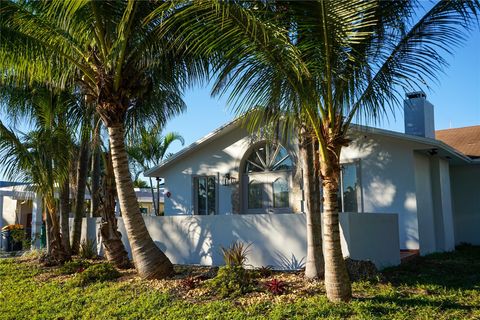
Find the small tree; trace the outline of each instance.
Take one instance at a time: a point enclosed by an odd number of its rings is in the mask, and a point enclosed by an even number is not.
[[[69,259],[69,252],[62,238],[69,235],[61,233],[57,202],[55,198],[56,186],[62,185],[68,175],[68,167],[71,149],[67,147],[71,144],[71,135],[64,117],[60,116],[68,104],[69,94],[55,93],[45,88],[39,88],[28,90],[14,88],[7,95],[3,92],[4,101],[12,108],[22,106],[14,103],[12,92],[18,90],[24,93],[24,101],[23,106],[28,106],[28,109],[18,110],[27,113],[36,129],[25,134],[17,134],[0,122],[0,154],[4,162],[4,172],[9,178],[23,181],[30,184],[34,191],[42,196],[47,215],[48,253],[54,261],[60,263]],[[62,145],[66,148],[58,148]]]
[[[144,127],[132,133],[129,141],[129,145],[127,148],[127,152],[134,168],[134,181],[138,181],[140,173],[143,173],[151,168],[159,165],[169,154],[167,154],[168,149],[173,142],[179,141],[183,147],[185,141],[179,133],[172,132],[162,135],[161,129],[159,126],[155,126],[150,130]],[[156,215],[159,215],[159,204],[156,200],[151,176],[149,178],[150,186],[154,208]]]

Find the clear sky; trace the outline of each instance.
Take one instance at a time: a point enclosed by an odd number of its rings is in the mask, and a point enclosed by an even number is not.
[[[476,30],[471,35],[465,45],[454,52],[455,56],[446,56],[449,65],[438,78],[438,83],[428,83],[430,90],[426,90],[427,98],[434,106],[436,129],[444,129],[476,125],[480,125],[480,31]],[[230,110],[226,104],[226,97],[219,99],[210,97],[210,87],[204,88],[195,88],[186,92],[184,99],[188,107],[185,113],[169,121],[164,132],[177,131],[185,138],[186,146],[194,142],[234,118],[234,114]],[[402,132],[404,131],[403,105],[398,107],[394,115],[389,115],[388,119],[383,119],[380,127],[385,129]],[[181,149],[181,145],[176,141],[171,147],[170,152],[175,152]]]

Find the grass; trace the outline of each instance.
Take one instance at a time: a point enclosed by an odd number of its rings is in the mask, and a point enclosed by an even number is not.
[[[465,246],[452,253],[435,254],[420,258],[406,265],[383,271],[383,281],[373,282],[357,282],[353,283],[354,297],[351,303],[332,304],[328,302],[323,293],[297,296],[271,296],[266,300],[253,301],[247,304],[240,303],[238,299],[212,299],[184,300],[173,291],[153,288],[148,281],[131,278],[127,280],[100,282],[81,287],[72,286],[75,277],[60,275],[58,271],[18,259],[0,259],[0,319],[219,319],[313,319],[324,318],[341,319],[345,318],[364,319],[480,319],[480,247],[469,247]]]

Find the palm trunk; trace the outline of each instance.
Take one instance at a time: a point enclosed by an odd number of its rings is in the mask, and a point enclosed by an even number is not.
[[[61,226],[62,242],[65,249],[69,254],[70,250],[69,227],[70,199],[70,188],[68,175],[62,186],[60,196],[60,210],[61,218],[60,216],[61,221],[60,222]]]
[[[81,235],[82,222],[84,214],[84,207],[86,186],[88,170],[89,151],[88,144],[88,138],[82,136],[77,174],[77,192],[75,201],[74,224],[72,240],[72,245],[71,249],[72,253],[78,253],[80,245]]]
[[[105,162],[105,175],[103,181],[103,190],[102,195],[104,196],[100,198],[102,222],[100,226],[100,231],[102,239],[102,242],[105,248],[105,253],[108,261],[115,265],[118,268],[125,269],[131,267],[131,264],[126,250],[121,239],[123,235],[118,231],[117,220],[115,214],[115,181],[112,162],[111,161],[111,157],[109,154]]]
[[[338,204],[337,200],[338,196],[340,173],[340,165],[339,161],[341,148],[332,145],[331,148],[326,148],[328,153],[328,161],[321,161],[321,174],[324,197],[323,220],[324,235],[323,239],[325,266],[325,284],[327,296],[329,300],[335,302],[351,300],[351,283],[347,271],[341,248],[340,239],[339,217]]]
[[[322,248],[322,236],[321,219],[319,201],[318,167],[315,167],[314,159],[315,145],[312,138],[308,136],[306,132],[301,132],[300,155],[303,171],[303,180],[306,209],[307,231],[307,256],[305,270],[305,277],[310,279],[319,278],[323,278],[324,274],[324,264]]]
[[[91,189],[91,213],[92,217],[96,217],[100,216],[99,208],[100,202],[99,203],[100,197],[100,188],[101,168],[100,149],[98,144],[100,138],[98,134],[99,133],[95,133],[94,144],[92,156],[92,160]]]
[[[173,266],[167,257],[155,244],[149,234],[142,216],[140,212],[139,205],[135,193],[129,170],[128,163],[127,154],[125,149],[124,138],[125,133],[123,124],[108,126],[109,135],[111,146],[112,160],[121,212],[132,252],[133,261],[140,276],[147,279],[160,278],[164,278],[170,275],[173,271]]]
[[[52,223],[48,208],[47,207],[47,203],[44,198],[43,201],[43,207],[45,211],[45,229],[46,243],[46,247],[47,255],[50,256],[51,254],[51,249],[50,240],[52,236],[51,233],[51,225]]]
[[[46,200],[47,218],[47,224],[49,239],[48,238],[49,248],[49,256],[57,263],[62,263],[68,260],[70,257],[68,253],[63,245],[62,238],[60,231],[60,226],[55,203],[53,196],[51,196]]]

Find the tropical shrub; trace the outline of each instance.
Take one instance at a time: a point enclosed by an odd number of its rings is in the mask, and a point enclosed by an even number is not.
[[[121,276],[120,272],[110,263],[101,263],[92,265],[80,273],[77,273],[73,283],[78,286],[84,286],[94,282],[102,282],[116,279]]]
[[[60,267],[59,272],[60,274],[67,275],[84,272],[87,268],[91,266],[91,265],[92,264],[87,261],[83,260],[72,260],[74,261],[69,261],[64,264],[64,265]]]
[[[271,266],[262,266],[256,270],[259,276],[263,278],[266,278],[271,276],[272,275],[273,267]]]
[[[234,241],[228,248],[221,247],[221,249],[224,261],[227,266],[239,266],[244,267],[248,260],[247,256],[249,252],[249,248],[251,244],[246,245],[243,243],[238,241]]]
[[[266,283],[265,284],[266,289],[271,293],[275,295],[280,295],[285,293],[286,291],[287,286],[285,282],[274,278]]]
[[[80,245],[79,256],[84,259],[93,259],[97,257],[96,246],[95,248],[95,243],[93,240],[87,239],[82,241]]]
[[[22,255],[22,257],[30,259],[39,259],[39,260],[47,254],[46,249],[31,249],[27,251],[25,251]]]
[[[182,279],[181,283],[180,283],[182,288],[189,290],[194,289],[198,281],[198,279],[194,277],[190,276],[186,277],[187,278]]]
[[[26,233],[23,227],[21,228],[17,228],[13,229],[10,231],[10,235],[12,239],[15,243],[23,243],[23,242],[26,238]]]
[[[237,297],[242,295],[253,290],[253,280],[252,273],[245,269],[241,266],[233,266],[227,265],[219,268],[217,276],[208,282],[210,288],[216,291],[216,294],[223,298],[230,297]]]

